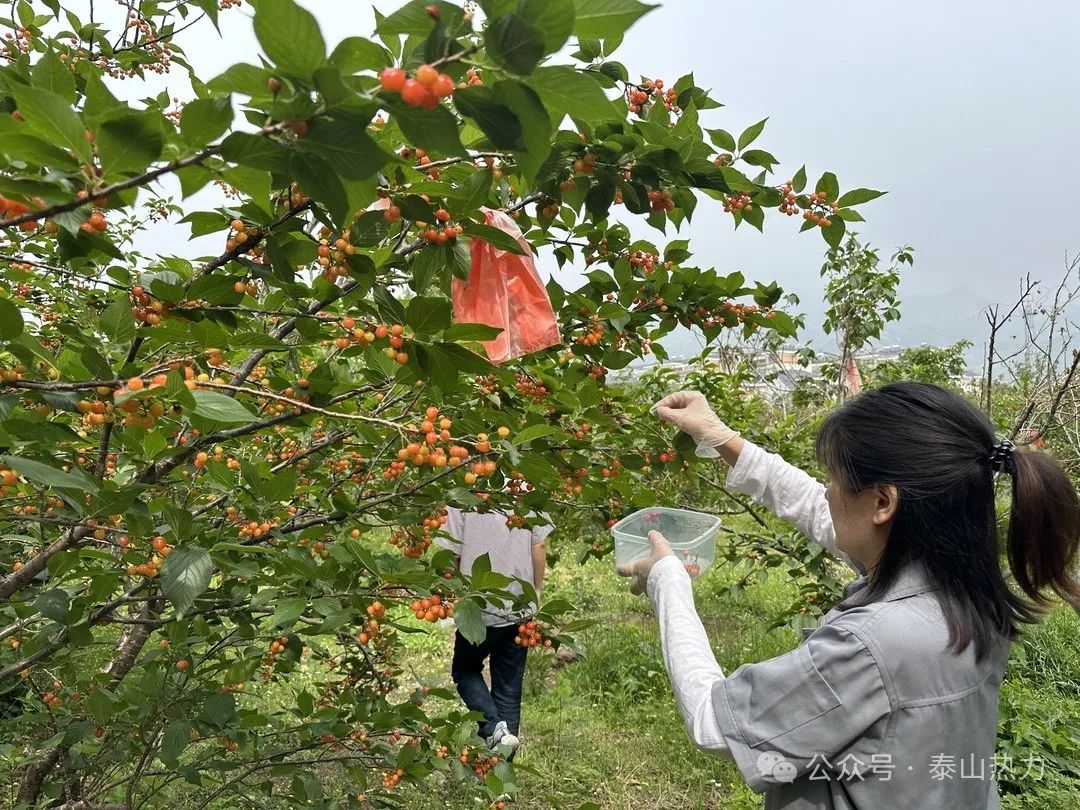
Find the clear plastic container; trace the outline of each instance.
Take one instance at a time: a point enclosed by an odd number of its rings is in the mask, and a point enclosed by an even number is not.
[[[650,507],[638,511],[622,519],[610,529],[615,541],[615,561],[617,566],[625,565],[648,556],[650,552],[648,537],[650,531],[659,531],[668,541],[676,555],[682,560],[691,578],[697,577],[711,565],[715,557],[715,542],[721,523],[718,517],[700,512],[662,507]]]

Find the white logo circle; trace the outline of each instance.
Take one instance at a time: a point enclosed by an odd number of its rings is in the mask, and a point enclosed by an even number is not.
[[[777,752],[768,751],[760,754],[757,759],[756,764],[760,774],[765,777],[784,783],[793,782],[797,775],[797,770],[794,764],[788,761]]]
[[[788,761],[784,760],[774,766],[772,774],[774,778],[783,783],[789,783],[794,781],[797,775],[797,770],[794,764]]]

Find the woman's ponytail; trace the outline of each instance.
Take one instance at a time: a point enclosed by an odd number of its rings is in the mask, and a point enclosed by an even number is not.
[[[1038,607],[1045,608],[1049,603],[1048,590],[1076,605],[1080,600],[1080,585],[1074,578],[1074,564],[1080,542],[1080,499],[1074,486],[1060,466],[1049,456],[1039,452],[1015,450],[1012,454],[1012,505],[1007,540],[1007,555],[1011,571],[1017,585]]]

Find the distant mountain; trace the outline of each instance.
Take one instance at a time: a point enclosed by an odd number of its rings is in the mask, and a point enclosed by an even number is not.
[[[946,346],[966,339],[974,344],[968,355],[969,366],[973,369],[980,369],[985,345],[989,332],[984,312],[993,303],[967,288],[957,287],[946,292],[933,294],[919,293],[902,295],[901,304],[902,317],[899,321],[888,325],[882,336],[880,344],[911,347],[923,344]],[[824,309],[818,301],[809,306],[805,300],[801,308],[807,314],[808,328],[798,337],[801,344],[809,343],[822,351],[835,350],[835,339],[821,330]],[[685,358],[700,353],[702,346],[701,337],[681,328],[662,341],[672,358]]]

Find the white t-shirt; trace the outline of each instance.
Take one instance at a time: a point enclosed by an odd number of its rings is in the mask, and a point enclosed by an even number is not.
[[[532,559],[532,546],[543,542],[554,528],[550,526],[539,526],[533,529],[510,529],[506,523],[508,515],[499,511],[483,512],[464,512],[455,508],[449,508],[444,529],[451,538],[438,537],[436,543],[459,554],[461,572],[471,574],[473,562],[478,558],[488,553],[492,571],[532,584],[534,575]],[[535,604],[530,605],[528,610],[517,613],[511,611],[508,603],[498,605],[489,603],[482,615],[485,626],[494,627],[515,624],[538,608]],[[509,584],[505,590],[518,596],[524,592],[521,584],[516,581]]]

